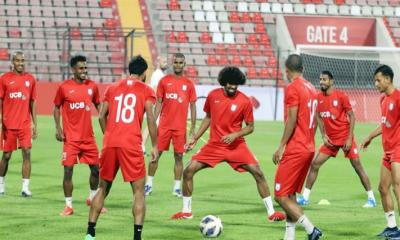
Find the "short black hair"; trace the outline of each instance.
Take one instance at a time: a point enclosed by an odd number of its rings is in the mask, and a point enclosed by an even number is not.
[[[374,76],[380,72],[383,76],[388,76],[390,79],[392,83],[393,81],[394,74],[393,71],[391,67],[387,65],[380,65],[375,71]]]
[[[179,52],[174,54],[174,58],[181,58],[185,59],[185,55]]]
[[[327,70],[323,70],[321,73],[321,75],[327,75],[330,80],[334,79],[333,78],[333,76],[331,72]]]
[[[21,51],[16,51],[12,53],[12,60],[14,60],[17,55],[21,55],[24,56],[24,53]]]
[[[79,55],[75,55],[77,56],[73,56],[70,61],[70,66],[71,68],[75,67],[78,62],[86,62],[86,60],[87,60],[85,56]]]
[[[226,66],[220,71],[218,77],[218,81],[221,86],[226,86],[227,83],[234,85],[244,85],[246,81],[246,77],[244,73],[237,67],[233,66]]]
[[[129,72],[130,74],[141,75],[148,69],[148,65],[146,61],[141,55],[136,55],[138,56],[134,56],[129,63]]]
[[[301,56],[297,54],[290,54],[285,62],[285,66],[292,72],[297,72],[302,73],[304,68],[303,69],[303,64]]]

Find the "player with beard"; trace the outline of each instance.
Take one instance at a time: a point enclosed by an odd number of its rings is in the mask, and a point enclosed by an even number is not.
[[[362,207],[367,208],[375,207],[376,203],[373,191],[371,189],[370,181],[361,163],[353,132],[354,132],[355,118],[350,102],[349,98],[345,93],[334,88],[334,82],[332,73],[328,71],[322,71],[320,75],[320,83],[321,93],[318,94],[317,118],[320,130],[323,137],[323,142],[311,165],[308,175],[303,193],[297,200],[300,205],[305,205],[309,204],[309,197],[313,186],[317,178],[320,167],[331,157],[335,157],[340,149],[343,150],[345,157],[349,159],[352,166],[358,175],[362,184],[367,192],[368,200]]]
[[[187,150],[193,149],[197,142],[210,126],[210,138],[207,144],[202,147],[192,158],[188,165],[185,169],[183,175],[183,207],[182,211],[177,213],[172,216],[173,219],[192,219],[193,217],[191,206],[192,202],[193,182],[194,175],[201,170],[210,167],[212,168],[221,162],[225,161],[235,170],[239,172],[249,172],[254,178],[256,182],[258,191],[264,203],[268,213],[270,221],[281,221],[285,219],[285,215],[279,211],[275,212],[267,183],[258,161],[246,144],[244,137],[254,131],[254,125],[253,108],[250,99],[243,93],[238,90],[239,85],[244,85],[246,81],[245,75],[236,67],[226,67],[219,72],[218,81],[222,88],[215,89],[208,94],[204,107],[205,116],[196,134],[194,134],[187,144]],[[242,128],[243,121],[247,126]]]

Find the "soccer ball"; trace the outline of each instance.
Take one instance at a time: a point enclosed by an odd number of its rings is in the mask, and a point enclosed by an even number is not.
[[[211,238],[215,238],[219,236],[222,232],[223,231],[223,227],[222,222],[220,218],[212,215],[208,215],[204,217],[203,217],[201,221],[200,222],[200,231],[204,237]]]

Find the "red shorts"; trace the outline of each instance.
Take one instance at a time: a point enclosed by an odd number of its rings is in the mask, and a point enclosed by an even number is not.
[[[390,172],[391,170],[391,163],[394,162],[400,162],[400,147],[395,147],[393,151],[388,152],[384,152],[384,155],[382,159],[382,165],[388,169]]]
[[[242,172],[247,171],[239,166],[250,164],[258,164],[258,161],[254,155],[247,146],[245,142],[237,144],[236,146],[223,146],[217,145],[210,143],[208,143],[201,148],[196,154],[192,156],[192,160],[206,164],[211,167],[215,167],[219,162],[226,161],[231,167],[237,171]]]
[[[329,147],[323,144],[320,148],[318,152],[323,153],[330,156],[335,157],[340,149],[344,150],[343,149],[343,146],[337,146]],[[349,151],[343,151],[345,157],[349,159],[355,159],[359,158],[359,154],[355,140],[353,138],[353,141],[351,147]]]
[[[107,148],[103,148],[101,153],[100,162],[100,177],[105,180],[112,182],[114,180],[120,166],[122,172],[123,178],[125,182],[133,182],[140,179],[144,178],[146,175],[146,171],[144,158],[142,148],[136,150],[134,149],[111,147]]]
[[[170,143],[172,139],[175,154],[176,153],[183,153],[184,151],[184,147],[186,143],[186,131],[184,130],[175,130],[163,128],[158,128],[158,150],[161,151],[168,151],[169,149]]]
[[[76,141],[64,142],[62,157],[62,166],[72,166],[78,163],[83,163],[91,165],[99,165],[99,154],[95,139],[87,141]]]
[[[314,152],[307,152],[287,153],[285,150],[281,161],[276,172],[275,179],[275,196],[279,197],[283,197],[295,194],[296,192],[300,193],[305,180],[307,175],[312,161],[314,156]]]
[[[2,142],[3,152],[8,152],[16,150],[17,148],[21,148],[28,149],[32,147],[32,129],[30,128],[26,128],[22,129],[3,129],[2,132],[3,141]]]

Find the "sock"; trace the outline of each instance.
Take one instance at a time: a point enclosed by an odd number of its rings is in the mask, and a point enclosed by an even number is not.
[[[66,197],[65,200],[67,208],[68,207],[72,208],[72,197]]]
[[[368,190],[370,191],[367,191],[368,199],[372,199],[375,200],[374,194],[372,190]]]
[[[270,216],[275,213],[273,205],[271,196],[264,198],[263,201],[266,208],[269,216]]]
[[[284,237],[284,240],[295,240],[295,235],[296,223],[290,222],[286,222],[286,229]]]
[[[396,227],[397,226],[395,218],[395,212],[393,211],[389,211],[391,212],[385,212],[385,216],[387,221],[387,226],[390,228]]]
[[[174,190],[177,189],[181,189],[181,180],[175,180]]]
[[[143,227],[143,225],[138,225],[134,224],[134,240],[141,240],[141,236]]]
[[[305,215],[303,215],[298,219],[297,223],[301,224],[305,229],[307,233],[307,234],[311,234],[313,232],[314,226]]]
[[[4,184],[5,182],[5,177],[0,177],[0,184]]]
[[[89,199],[92,201],[98,190],[99,189],[93,190],[90,189],[89,194]]]
[[[29,183],[30,179],[22,179],[22,191],[29,191]]]
[[[95,232],[96,222],[88,222],[87,234],[92,235],[90,236],[95,237]]]
[[[153,180],[154,176],[148,176],[147,179],[146,185],[152,186],[153,182]]]
[[[310,192],[311,194],[311,189],[305,188],[304,187],[303,193],[303,197],[307,202],[309,200]]]
[[[5,191],[5,178],[4,177],[0,177],[0,193],[4,193]]]
[[[191,213],[192,211],[191,212],[191,207],[192,197],[184,197],[183,195],[183,208],[182,212],[185,213]]]

